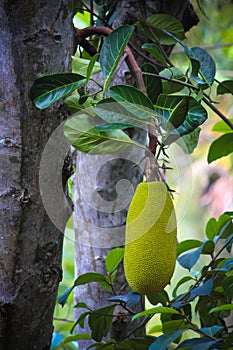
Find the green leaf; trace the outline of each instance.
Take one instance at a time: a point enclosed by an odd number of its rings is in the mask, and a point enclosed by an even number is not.
[[[87,115],[83,114],[76,114],[64,123],[64,133],[69,143],[77,149],[82,152],[90,154],[108,154],[124,150],[129,146],[135,145],[139,147],[144,148],[145,147],[132,141],[128,135],[121,130],[99,131],[95,126],[93,118]]]
[[[88,323],[90,328],[92,332],[92,337],[96,342],[101,341],[103,337],[107,336],[109,330],[112,323],[112,317],[115,306],[110,306],[104,307],[100,309],[95,310],[94,312],[89,315]]]
[[[177,296],[177,291],[180,286],[185,283],[191,280],[192,280],[194,279],[190,276],[184,276],[183,279],[182,277],[180,281],[179,281],[174,289],[172,294],[175,299]]]
[[[186,135],[185,135],[177,140],[176,142],[182,149],[186,154],[190,154],[194,151],[198,144],[199,138],[200,133],[201,129],[200,127],[197,127],[195,130]]]
[[[104,85],[104,92],[105,92],[110,82],[110,80],[118,64],[120,59],[133,31],[134,31],[134,27],[125,25],[118,28],[111,32],[109,36],[104,38],[102,47],[100,53],[100,63],[104,76],[105,80]]]
[[[161,292],[151,295],[147,295],[147,298],[152,305],[156,305],[156,304],[160,303],[164,306],[166,306],[169,302],[170,301],[169,298],[168,293],[164,290],[161,291]]]
[[[127,110],[132,114],[141,119],[145,119],[153,117],[158,117],[158,113],[155,113],[152,101],[143,93],[141,91],[134,87],[127,85],[116,85],[110,88],[110,95],[114,100],[118,102]]]
[[[142,337],[137,337],[129,339],[126,339],[120,342],[114,349],[123,350],[133,350],[131,349],[138,350],[143,350],[148,349],[148,348],[154,341],[155,337],[149,336],[146,336]]]
[[[201,332],[199,333],[204,332],[206,334],[208,334],[210,336],[215,336],[219,334],[219,332],[221,332],[224,328],[223,326],[219,326],[215,325],[211,327],[204,327],[200,328],[200,330]]]
[[[172,126],[177,129],[179,126],[183,124],[186,118],[186,116],[189,110],[189,98],[188,96],[184,96],[181,101],[180,100],[172,111],[169,117],[167,127],[168,129]]]
[[[107,124],[102,124],[96,125],[97,130],[100,131],[109,131],[120,130],[128,128],[132,128],[132,126],[128,124],[112,123],[105,123]]]
[[[184,29],[182,25],[178,20],[171,16],[166,14],[155,14],[149,17],[148,17],[146,21],[146,25],[141,24],[142,29],[144,30],[148,38],[152,39],[153,41],[153,38],[151,34],[148,30],[148,26],[152,28],[153,32],[161,44],[169,45],[174,44],[175,40],[170,36],[165,32],[167,32],[171,33],[177,37],[178,38],[182,40],[185,38]]]
[[[141,298],[141,295],[134,291],[132,291],[127,294],[123,295],[117,295],[109,298],[106,300],[113,302],[123,302],[128,305],[132,308],[136,307],[136,305],[140,302]]]
[[[79,276],[78,277],[75,281],[74,284],[74,286],[84,285],[85,284],[93,282],[104,282],[106,281],[106,277],[102,274],[97,273],[93,272],[90,272],[83,274]]]
[[[144,82],[146,87],[148,97],[152,102],[153,104],[156,103],[157,98],[162,91],[162,81],[160,78],[144,74],[143,77]],[[144,72],[158,74],[156,69],[155,66],[147,62],[145,62],[141,67],[142,72]]]
[[[113,248],[108,254],[106,258],[106,267],[108,272],[111,273],[116,269],[122,260],[124,256],[124,248]]]
[[[80,95],[77,93],[75,93],[70,96],[67,97],[64,101],[64,105],[65,109],[67,109],[70,114],[73,114],[78,112],[82,110],[85,110],[85,113],[87,113],[93,116],[95,115],[94,110],[93,106],[92,108],[92,103],[90,98],[88,98],[85,102],[81,104],[79,101],[80,101]]]
[[[195,80],[197,83],[202,84],[206,84],[211,85],[213,82],[215,77],[216,71],[216,66],[215,62],[211,56],[207,51],[200,47],[193,47],[188,51],[188,55],[191,60],[192,66],[194,64],[191,78]],[[198,72],[201,76],[201,78],[198,77]],[[195,61],[198,61],[198,66],[197,64]]]
[[[191,300],[198,296],[201,296],[210,295],[211,292],[213,287],[213,280],[211,279],[209,279],[201,285],[191,290],[190,295],[189,301],[190,300]]]
[[[212,313],[222,311],[229,310],[233,310],[233,304],[226,304],[219,306],[211,309],[209,312],[210,313]]]
[[[181,314],[176,310],[175,309],[168,307],[161,306],[157,307],[151,308],[136,314],[132,318],[133,321],[138,318],[141,317],[149,315],[160,314],[166,313],[171,314]]]
[[[65,344],[69,343],[73,341],[83,340],[87,339],[91,339],[91,335],[89,334],[81,333],[83,334],[77,334],[73,336],[70,336],[64,339],[65,340],[61,343]]]
[[[59,73],[57,74],[44,76],[40,78],[36,79],[31,88],[30,93],[30,97],[33,101],[36,107],[40,109],[44,109],[50,106],[56,102],[69,94],[81,86],[85,84],[85,80],[83,76],[77,74],[71,73]]]
[[[163,76],[164,77],[165,77],[172,80],[168,81],[164,79],[165,80],[162,80],[163,89],[163,93],[166,94],[170,94],[181,90],[185,87],[182,84],[182,82],[185,82],[186,78],[182,72],[177,68],[175,67],[170,67],[172,68],[167,68],[163,70],[158,74],[161,75],[161,80]],[[181,83],[173,82],[172,79],[174,79],[180,81]]]
[[[215,246],[214,242],[211,240],[207,240],[207,241],[203,243],[202,250],[202,252],[200,253],[208,255],[212,255],[213,251],[214,253]]]
[[[184,328],[185,329],[182,329],[170,332],[166,334],[164,334],[158,337],[156,341],[149,347],[149,350],[167,350],[167,347],[171,344],[169,343],[173,342],[179,337],[186,331],[189,330]]]
[[[164,56],[159,46],[154,43],[146,43],[142,45],[142,49],[143,49],[148,52],[155,57],[157,61],[161,63],[165,66],[168,66],[168,64],[165,57]]]
[[[88,307],[86,303],[82,302],[77,302],[79,303],[75,304],[74,308],[84,308],[88,309]]]
[[[219,138],[212,142],[209,149],[208,158],[207,156],[208,163],[210,163],[218,159],[228,155],[233,152],[233,132],[230,132],[219,137]]]
[[[232,132],[232,130],[224,121],[220,121],[218,122],[213,126],[212,131],[227,133],[228,132]],[[233,125],[233,119],[229,119],[229,120]]]
[[[179,319],[177,320],[172,320],[163,322],[163,328],[162,326],[163,333],[167,333],[181,329],[187,328],[187,325],[184,319]]]
[[[184,252],[188,250],[196,248],[201,246],[202,245],[202,241],[194,239],[188,239],[190,240],[186,240],[181,242],[177,245],[177,256],[178,256]]]
[[[202,247],[199,247],[199,248],[194,251],[193,251],[190,253],[183,254],[183,255],[178,257],[177,260],[181,266],[189,270],[195,265],[199,258],[201,253]]]
[[[176,349],[178,350],[178,349],[182,350],[187,349],[204,350],[208,350],[217,343],[220,341],[218,340],[210,340],[210,338],[206,337],[202,338],[194,338],[186,340],[185,340],[181,343],[179,345]]]
[[[207,113],[205,109],[201,105],[200,103],[196,101],[192,96],[188,96],[188,101],[189,109],[184,122],[178,128],[171,131],[169,129],[169,133],[164,140],[164,144],[169,144],[177,139],[182,136],[190,133],[193,131],[205,121],[207,117]],[[185,97],[181,95],[172,95],[160,94],[157,100],[156,106],[156,110],[163,119],[163,126],[166,131],[167,120],[169,120],[173,110],[181,100]]]
[[[225,277],[223,282],[222,284],[224,292],[224,297],[225,295],[226,301],[227,301],[231,302],[232,301],[233,291],[233,275],[228,275],[230,276]],[[232,267],[232,260],[231,262],[231,269]],[[233,259],[228,259],[231,260]]]
[[[233,80],[226,80],[219,83],[219,85],[217,87],[217,95],[226,94],[228,93],[233,94]]]
[[[68,288],[62,295],[58,297],[58,303],[63,307],[67,301],[68,298],[74,287],[70,287],[72,288]]]
[[[94,74],[92,75],[99,73],[101,70],[100,63],[96,61],[99,55],[100,54],[97,54],[91,58],[91,60],[78,57],[74,56],[72,56],[72,71],[75,73],[79,74],[84,77],[86,77],[86,83],[89,79],[91,74]]]
[[[145,128],[146,125],[150,124],[147,120],[143,120],[140,118],[131,113],[126,109],[119,103],[116,102],[112,99],[105,99],[98,103],[95,108],[96,114],[109,123],[116,123],[128,125],[128,127],[135,127],[139,126],[140,127]]]

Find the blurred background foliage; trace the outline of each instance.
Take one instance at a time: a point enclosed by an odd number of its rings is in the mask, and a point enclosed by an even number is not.
[[[221,119],[207,108],[209,115],[207,122],[202,126],[198,146],[191,156],[184,155],[176,145],[171,152],[171,162],[174,170],[167,174],[169,183],[177,192],[175,199],[179,225],[179,241],[190,238],[203,239],[206,222],[213,216],[217,217],[227,209],[233,211],[233,203],[226,202],[229,207],[225,209],[227,192],[233,193],[233,156],[224,157],[208,165],[207,160],[208,149],[211,142],[221,134],[212,131],[213,125]],[[208,0],[194,1],[191,1],[200,19],[199,23],[186,34],[185,44],[190,47],[197,46],[205,48],[213,57],[217,66],[217,80],[233,79],[233,2],[229,0]],[[54,336],[51,349],[78,349],[77,343],[70,343],[66,345],[61,344],[62,340],[70,334],[74,318],[72,292],[64,308],[57,303],[54,314]],[[74,276],[74,238],[72,218],[68,222],[64,237],[63,262],[63,279],[59,287],[58,295],[60,295],[73,284]],[[217,108],[228,118],[233,114],[232,96],[225,94],[216,98],[216,93],[214,85],[210,93],[214,101],[218,102]],[[187,68],[187,61],[182,49],[176,45],[171,56],[171,61],[184,72]],[[81,28],[89,25],[90,14],[84,11],[83,13],[77,13],[74,17],[74,25]],[[177,281],[185,271],[178,265],[170,285],[166,289],[170,295]],[[159,335],[159,320],[157,326],[155,316],[148,326],[148,331],[154,335]]]

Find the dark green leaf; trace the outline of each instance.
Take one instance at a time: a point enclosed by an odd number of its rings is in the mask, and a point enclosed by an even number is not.
[[[142,338],[137,337],[130,339],[126,339],[120,342],[115,348],[115,349],[120,350],[133,350],[131,349],[138,350],[143,350],[148,349],[149,346],[154,342],[155,338],[155,337],[150,336],[146,336],[144,337],[140,337]]]
[[[190,276],[183,276],[185,277],[181,278],[174,289],[172,294],[175,299],[177,297],[177,293],[176,293],[179,287],[183,284],[191,280],[193,281],[193,278]]]
[[[146,43],[142,45],[142,49],[146,50],[148,52],[155,57],[157,61],[163,64],[164,66],[168,66],[168,64],[165,57],[164,56],[159,46],[154,43]]]
[[[64,339],[63,344],[66,344],[71,342],[74,341],[89,339],[91,339],[91,335],[89,334],[81,333],[83,334],[77,334],[73,336],[70,336]]]
[[[111,305],[94,311],[94,312],[89,315],[88,323],[90,328],[91,328],[92,333],[92,337],[96,342],[101,341],[103,337],[107,336],[108,333],[112,322],[112,317],[115,306]]]
[[[197,82],[200,84],[206,84],[206,83],[210,85],[213,83],[215,77],[216,71],[216,66],[215,62],[211,56],[207,51],[200,47],[195,47],[191,48],[188,54],[192,64],[194,65],[192,73],[192,78]],[[200,79],[198,76],[198,71],[201,77]],[[198,61],[199,65],[195,62]],[[193,62],[191,61],[194,60]]]
[[[83,285],[92,282],[102,282],[106,281],[106,277],[102,274],[97,273],[93,272],[89,272],[81,275],[75,280],[74,285],[75,286]]]
[[[233,94],[233,80],[226,80],[219,83],[219,85],[217,87],[217,95],[226,94],[228,93]]]
[[[146,25],[141,24],[142,29],[144,30],[148,38],[152,39],[153,41],[153,38],[151,34],[148,30],[148,26],[152,28],[154,34],[160,42],[161,44],[170,45],[175,43],[174,39],[166,33],[169,32],[171,33],[180,39],[183,40],[185,37],[184,33],[184,29],[182,25],[178,20],[171,16],[166,14],[155,14],[147,18]]]
[[[70,294],[74,287],[70,287],[72,288],[68,288],[62,295],[58,297],[58,303],[63,307],[67,301],[68,298]]]
[[[108,254],[106,258],[106,267],[108,272],[111,273],[116,269],[122,260],[124,255],[124,248],[113,248]]]
[[[80,315],[78,319],[75,323],[70,331],[71,335],[78,324],[81,328],[83,328],[85,327],[85,321],[86,317],[90,314],[90,311],[86,312],[85,312],[81,314]]]
[[[219,326],[215,325],[211,327],[204,327],[199,330],[201,331],[200,333],[200,334],[204,334],[202,333],[201,332],[205,332],[204,333],[209,335],[210,336],[217,336],[224,328],[223,326]]]
[[[189,98],[188,96],[184,96],[177,104],[173,109],[168,119],[168,124],[167,128],[169,129],[171,127],[172,129],[175,128],[177,129],[179,126],[183,124],[185,120],[189,110]]]
[[[210,312],[211,313],[222,311],[227,310],[233,310],[233,304],[224,304],[226,305],[222,305],[211,309]]]
[[[208,163],[210,163],[218,159],[228,155],[233,152],[233,132],[230,132],[219,137],[219,138],[212,142],[212,143],[210,146],[208,156]]]
[[[183,255],[178,257],[177,260],[181,266],[189,270],[195,265],[199,258],[202,250],[202,247],[199,247],[199,248],[194,251],[193,251],[190,253],[183,254]]]
[[[169,307],[159,306],[157,307],[151,308],[136,314],[132,318],[132,320],[138,319],[137,318],[149,315],[152,315],[160,313],[161,314],[165,313],[172,314],[181,314],[176,310],[174,309]]]
[[[233,298],[233,275],[228,275],[230,276],[225,277],[222,284],[224,292],[224,295],[227,301],[231,302]],[[232,268],[232,265],[231,266]]]
[[[86,303],[82,302],[77,302],[79,303],[75,304],[74,308],[84,308],[88,309],[88,307]]]
[[[228,272],[229,271],[232,269],[233,265],[233,258],[229,258],[225,259],[220,262],[215,270],[224,271]]]
[[[225,120],[224,122],[223,120],[218,122],[213,126],[212,131],[227,133],[228,132],[232,132],[232,130],[225,122]],[[233,125],[233,119],[229,119],[229,120]]]
[[[110,95],[114,100],[118,102],[127,110],[138,118],[143,119],[154,117],[158,117],[158,113],[155,113],[152,101],[143,93],[141,91],[134,87],[127,85],[116,85],[110,88]]]
[[[165,77],[172,80],[162,80],[163,89],[163,93],[166,94],[171,94],[175,92],[177,92],[183,89],[184,87],[185,86],[181,84],[186,80],[186,78],[182,72],[177,68],[176,67],[173,67],[164,69],[158,74],[162,76],[160,77]],[[172,79],[173,79],[177,80],[181,82],[180,84],[177,82],[173,82]]]
[[[162,81],[160,78],[144,74],[143,77],[147,92],[148,97],[149,97],[153,104],[156,103],[157,98],[162,91]],[[141,67],[142,72],[157,74],[157,70],[156,70],[155,66],[147,62],[145,62]]]
[[[167,350],[167,348],[170,344],[170,343],[174,341],[179,337],[186,331],[189,329],[181,329],[179,330],[173,331],[166,334],[164,334],[158,337],[156,341],[149,347],[149,350]]]
[[[213,251],[214,253],[215,246],[214,242],[211,240],[207,240],[207,241],[203,243],[201,255],[202,254],[212,255]]]
[[[30,97],[33,101],[36,107],[40,109],[44,109],[50,106],[75,90],[79,87],[85,84],[85,78],[80,75],[72,73],[58,73],[60,74],[49,75],[36,79],[30,91]]]
[[[205,338],[194,338],[183,341],[177,348],[177,350],[180,349],[186,349],[205,350],[209,350],[211,347],[212,346],[219,342],[219,340],[211,340],[207,337],[203,337]]]
[[[102,131],[108,131],[121,130],[129,128],[132,128],[133,126],[128,124],[114,123],[107,123],[105,124],[100,124],[96,125],[96,129],[101,132]]]
[[[114,302],[123,302],[133,308],[134,307],[138,304],[141,298],[141,295],[133,291],[132,291],[125,295],[118,295],[108,298],[107,300]]]
[[[197,146],[198,145],[199,137],[201,129],[200,127],[197,127],[195,130],[188,134],[183,136],[184,137],[179,138],[176,142],[182,149],[185,153],[189,154],[193,153],[193,152]]]
[[[184,252],[191,249],[199,247],[202,245],[202,241],[194,239],[190,239],[183,241],[178,244],[177,247],[177,256],[178,256]]]
[[[201,296],[210,295],[211,292],[213,287],[213,280],[211,279],[209,279],[200,286],[193,289],[190,293],[190,298],[191,300],[195,298],[197,296]]]
[[[152,305],[156,305],[156,304],[160,303],[164,306],[165,306],[170,302],[169,297],[166,291],[164,290],[160,292],[152,295],[147,295],[147,298]]]
[[[110,80],[118,64],[120,59],[134,29],[134,26],[124,26],[118,27],[118,28],[111,32],[109,36],[104,38],[102,47],[100,53],[100,64],[105,78],[104,87],[105,92],[110,82]]]
[[[163,333],[167,333],[181,329],[187,328],[187,325],[184,319],[179,319],[177,320],[172,320],[163,322],[162,328],[163,332]]]

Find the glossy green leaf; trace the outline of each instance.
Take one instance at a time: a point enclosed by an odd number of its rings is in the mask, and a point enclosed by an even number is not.
[[[163,332],[163,333],[167,333],[181,329],[183,329],[187,328],[187,325],[184,319],[180,319],[176,320],[172,320],[163,322],[162,328]]]
[[[210,146],[207,159],[208,161],[208,163],[210,163],[218,159],[228,155],[233,152],[233,132],[230,132],[219,137],[219,138],[212,142],[212,143]]]
[[[80,151],[85,153],[92,154],[108,154],[124,150],[129,146],[135,145],[139,147],[144,148],[144,147],[132,141],[128,135],[121,130],[99,131],[95,126],[93,118],[88,115],[82,114],[77,114],[65,122],[64,128],[64,132],[67,139],[70,144]]]
[[[208,334],[210,336],[217,336],[219,332],[220,332],[225,328],[222,326],[213,325],[215,326],[208,327],[204,327],[200,328],[200,333],[203,332],[206,334]]]
[[[99,54],[96,54],[95,56],[91,58],[91,60],[78,57],[74,56],[72,56],[72,71],[84,77],[86,77],[86,80],[88,80],[91,74],[96,74],[100,72],[101,70],[100,63],[95,61],[97,60]]]
[[[188,101],[189,109],[184,122],[178,128],[173,130],[169,130],[169,133],[164,140],[164,144],[169,144],[173,142],[177,139],[182,136],[190,133],[202,124],[203,124],[207,117],[207,113],[205,109],[201,105],[200,103],[196,101],[193,97],[189,96]],[[156,106],[156,110],[160,115],[163,119],[163,126],[166,130],[166,125],[165,121],[169,120],[174,108],[176,107],[178,103],[182,100],[184,96],[176,95],[169,95],[161,94],[157,100]]]
[[[115,100],[111,99],[105,99],[96,105],[95,110],[97,115],[110,124],[115,123],[128,125],[128,127],[137,127],[146,128],[146,127],[149,123],[146,119],[143,120],[135,115],[131,113],[126,109],[119,103],[115,102]]]
[[[171,80],[167,81],[169,80],[162,79],[163,91],[164,94],[171,94],[175,92],[177,92],[183,89],[184,87],[181,82],[185,82],[186,78],[182,72],[177,68],[175,67],[170,67],[172,68],[167,68],[161,71],[159,74],[161,77],[165,77]],[[180,81],[181,83],[176,82],[172,81],[172,79],[174,79]]]
[[[208,350],[217,343],[220,341],[218,340],[210,340],[210,338],[206,337],[202,338],[194,338],[186,340],[183,341],[177,348],[177,350],[180,349],[182,350],[187,349],[204,350]]]
[[[154,105],[156,102],[157,98],[162,91],[162,81],[160,78],[149,75],[144,74],[143,77],[144,82],[146,87],[148,97],[152,102]],[[142,72],[156,74],[158,74],[156,69],[155,66],[150,63],[146,62],[141,66],[141,68]]]
[[[97,130],[100,131],[108,131],[121,130],[125,129],[130,128],[133,126],[128,124],[112,123],[107,123],[105,124],[100,124],[96,125]]]
[[[74,287],[70,287],[72,288],[68,288],[62,295],[58,297],[58,303],[63,307],[67,301],[68,298]]]
[[[211,292],[213,287],[213,280],[211,279],[209,279],[201,285],[191,290],[190,295],[190,300],[194,299],[195,297],[200,296],[210,295]]]
[[[232,132],[232,130],[223,120],[218,122],[213,126],[212,131],[227,133],[228,132]],[[233,119],[229,119],[229,120],[232,124],[233,126]]]
[[[233,94],[233,80],[226,80],[219,83],[219,85],[217,87],[217,95],[226,94],[228,93]]]
[[[82,302],[77,302],[79,303],[75,304],[74,308],[84,308],[88,309],[88,307],[86,303]]]
[[[65,344],[69,343],[73,341],[83,340],[90,339],[91,339],[91,335],[90,334],[80,333],[82,334],[77,334],[73,336],[70,336],[64,339],[65,340],[61,343]]]
[[[167,349],[171,342],[173,342],[179,337],[186,331],[189,330],[184,328],[185,329],[176,330],[160,336],[157,339],[154,343],[150,345],[149,350],[167,350]]]
[[[110,95],[114,100],[118,102],[127,110],[132,114],[141,119],[145,119],[153,117],[158,117],[158,115],[154,110],[153,104],[152,102],[146,95],[136,88],[131,86],[125,85],[115,85],[109,89],[110,91]]]
[[[166,33],[168,32],[171,33],[177,37],[182,40],[185,38],[184,29],[182,25],[178,20],[171,16],[166,14],[155,14],[147,18],[146,22],[146,26],[142,24],[140,25],[145,32],[148,38],[153,40],[154,39],[150,32],[149,30],[148,32],[148,25],[152,29],[154,34],[161,44],[169,45],[174,44],[175,40],[170,36]]]
[[[106,300],[113,302],[123,302],[127,305],[132,308],[136,307],[136,305],[140,302],[141,298],[141,295],[134,291],[132,291],[127,294],[123,295],[116,295],[109,298]]]
[[[201,129],[200,127],[197,127],[195,130],[190,133],[186,135],[185,135],[176,141],[176,142],[182,149],[185,153],[189,154],[193,153],[193,152],[197,146],[198,145],[199,137]]]
[[[149,315],[160,314],[166,313],[171,314],[181,314],[176,310],[174,309],[169,307],[160,306],[152,308],[151,308],[136,314],[132,318],[132,320],[138,319],[137,318]]]
[[[103,337],[107,336],[109,330],[112,323],[112,317],[115,306],[110,306],[104,307],[96,310],[92,313],[89,315],[88,322],[90,328],[92,333],[92,338],[96,341],[101,341]]]
[[[168,64],[165,57],[164,56],[159,46],[154,43],[146,43],[142,45],[142,49],[143,49],[148,52],[155,57],[157,61],[161,63],[165,66],[168,66]]]
[[[177,104],[173,109],[168,119],[168,129],[169,129],[171,125],[172,127],[177,129],[179,126],[183,124],[185,120],[189,110],[189,98],[188,96],[184,96]]]
[[[80,75],[72,73],[58,73],[60,74],[49,75],[36,79],[31,88],[30,93],[30,97],[33,101],[36,107],[40,109],[44,109],[50,106],[59,100],[63,98],[81,86],[85,84],[85,78]]]
[[[202,252],[202,254],[211,255],[213,254],[215,247],[215,245],[213,241],[211,240],[207,240],[207,241],[203,243],[202,250],[201,254]]]
[[[181,242],[177,245],[177,256],[178,256],[188,250],[200,247],[202,245],[202,241],[194,239],[189,239]]]
[[[106,267],[108,272],[111,273],[116,269],[122,260],[124,255],[124,248],[113,248],[108,254],[106,258]]]
[[[85,101],[85,102],[81,104],[80,101],[80,95],[75,93],[70,96],[67,97],[64,101],[64,106],[67,111],[71,114],[77,113],[78,112],[82,110],[85,110],[85,113],[95,116],[94,109],[92,106],[92,103],[90,98]]]
[[[134,31],[134,27],[125,25],[118,28],[111,32],[109,36],[104,38],[102,47],[100,53],[100,63],[104,76],[105,80],[104,85],[104,90],[105,92],[110,82],[110,80],[117,66],[127,44],[133,31]]]
[[[216,71],[216,66],[215,62],[211,56],[207,51],[200,47],[192,47],[188,52],[189,58],[195,61],[191,62],[193,66],[192,73],[192,78],[197,82],[200,84],[206,84],[211,85],[213,82],[215,77]],[[198,75],[199,72],[200,78]]]
[[[152,305],[156,305],[156,304],[160,303],[164,306],[166,306],[169,302],[170,301],[169,298],[168,293],[164,290],[161,291],[161,292],[151,295],[147,295],[147,298]]]
[[[93,272],[90,272],[83,274],[79,276],[78,277],[75,281],[74,284],[74,286],[84,285],[85,284],[93,282],[102,282],[106,281],[106,277],[102,274],[97,273]]]

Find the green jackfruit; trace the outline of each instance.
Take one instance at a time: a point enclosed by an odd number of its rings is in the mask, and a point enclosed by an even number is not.
[[[164,183],[159,182],[143,182],[138,185],[129,207],[126,224],[125,254],[124,255],[124,268],[127,282],[133,290],[143,295],[154,294],[163,290],[165,286],[169,283],[174,271],[176,258],[177,223],[173,203],[168,191]]]

